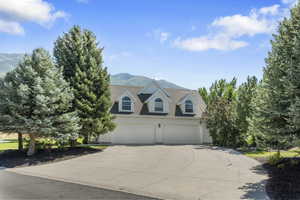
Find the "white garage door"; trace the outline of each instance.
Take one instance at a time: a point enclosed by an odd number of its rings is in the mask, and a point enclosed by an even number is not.
[[[164,126],[163,135],[163,143],[168,144],[197,144],[201,143],[200,132],[199,126],[197,125],[176,124],[175,124],[167,124]]]
[[[144,124],[122,124],[118,126],[117,126],[116,130],[113,133],[112,137],[112,142],[116,144],[154,144],[155,142],[155,127],[154,125]]]

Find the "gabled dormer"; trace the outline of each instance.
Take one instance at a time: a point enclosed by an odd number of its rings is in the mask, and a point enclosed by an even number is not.
[[[127,90],[119,97],[118,104],[119,112],[125,112],[130,113],[134,112],[134,105],[136,101],[136,99],[133,94],[132,94]]]
[[[145,102],[147,104],[148,110],[151,113],[169,113],[170,108],[170,104],[171,100],[163,91],[164,90],[159,89],[151,95]]]
[[[195,107],[196,102],[192,94],[188,94],[183,97],[182,97],[178,103],[183,114],[188,115],[194,115],[195,113],[196,105]]]
[[[158,83],[156,81],[152,81],[152,82],[142,89],[138,94],[139,95],[145,95],[148,97],[147,98],[144,102],[146,105],[147,103],[148,112],[153,113],[163,113],[167,114],[169,112],[170,108],[169,104],[171,101],[169,93],[164,89],[160,87]]]

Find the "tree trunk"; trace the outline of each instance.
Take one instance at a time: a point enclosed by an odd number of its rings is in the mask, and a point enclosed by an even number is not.
[[[89,134],[85,135],[83,140],[83,144],[88,144],[89,142],[89,135],[87,135]]]
[[[29,135],[30,137],[30,141],[29,148],[27,154],[27,156],[31,156],[34,155],[35,151],[35,147],[36,139],[34,135],[35,134],[31,134]]]
[[[23,140],[22,133],[18,133],[18,149],[19,151],[23,151]]]
[[[70,141],[70,145],[72,148],[76,146],[76,140],[72,139]]]

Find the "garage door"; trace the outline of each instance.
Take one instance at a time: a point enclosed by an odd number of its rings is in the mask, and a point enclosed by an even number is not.
[[[198,125],[189,125],[171,124],[167,124],[164,126],[163,135],[163,143],[168,144],[200,144],[201,142],[200,134],[200,130]]]
[[[112,142],[116,144],[154,144],[155,142],[155,127],[154,125],[142,124],[120,124],[113,133],[112,136]]]

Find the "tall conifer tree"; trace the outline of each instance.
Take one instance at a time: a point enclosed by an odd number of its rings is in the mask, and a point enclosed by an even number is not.
[[[270,145],[279,149],[283,144],[288,142],[295,132],[293,129],[293,121],[291,118],[295,113],[296,108],[298,107],[296,101],[298,95],[294,89],[300,86],[299,83],[299,76],[295,79],[296,72],[299,65],[296,58],[299,56],[299,49],[297,49],[297,40],[300,36],[300,6],[298,5],[292,9],[290,18],[285,18],[279,25],[278,32],[271,41],[272,49],[269,53],[266,59],[266,65],[261,85],[257,88],[257,94],[252,103],[254,110],[251,122],[251,132]]]
[[[44,49],[35,49],[31,55],[26,55],[23,60],[15,70],[6,75],[2,86],[0,101],[0,125],[1,129],[13,131],[28,134],[30,138],[30,144],[27,154],[32,156],[35,152],[35,144],[37,138],[50,138],[54,139],[58,142],[64,142],[78,137],[79,126],[78,124],[79,120],[76,112],[70,112],[70,106],[73,99],[73,94],[69,85],[64,79],[61,71],[55,67],[49,54]]]
[[[82,128],[80,132],[84,137],[86,142],[88,142],[91,136],[98,136],[98,135],[112,130],[115,126],[112,120],[113,118],[110,112],[111,103],[109,86],[110,82],[110,77],[107,71],[107,68],[103,66],[103,55],[102,57],[103,48],[99,48],[95,36],[91,31],[83,30],[78,26],[74,26],[69,32],[58,38],[55,43],[54,52],[57,66],[63,69],[65,78],[70,84],[73,90],[75,98],[73,104],[72,109],[78,111]]]

